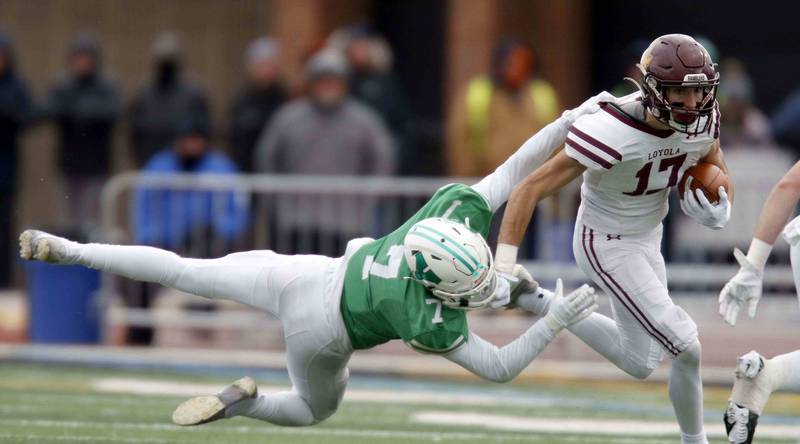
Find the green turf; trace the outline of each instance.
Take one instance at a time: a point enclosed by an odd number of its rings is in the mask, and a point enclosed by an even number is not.
[[[276,427],[249,419],[233,419],[193,428],[183,428],[171,425],[170,415],[174,407],[186,397],[113,394],[92,391],[90,383],[99,378],[117,377],[208,383],[224,386],[231,378],[143,372],[0,363],[0,443],[78,443],[243,443],[407,444],[412,443],[551,443],[677,443],[675,435],[656,438],[529,433],[496,431],[473,427],[428,426],[411,421],[412,414],[424,410],[481,412],[521,416],[585,418],[600,417],[673,421],[665,389],[660,385],[636,384],[553,384],[505,385],[360,378],[352,378],[351,387],[355,389],[373,388],[456,393],[476,393],[510,399],[537,399],[539,404],[514,403],[498,406],[384,403],[346,401],[332,418],[318,426],[300,429]],[[707,409],[721,411],[727,390],[708,389]],[[287,381],[274,376],[266,384],[283,386]],[[798,444],[797,440],[758,440],[764,443],[787,443]],[[786,404],[789,410],[796,407],[798,397],[793,397]]]

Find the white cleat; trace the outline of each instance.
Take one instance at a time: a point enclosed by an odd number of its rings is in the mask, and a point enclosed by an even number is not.
[[[52,263],[65,263],[67,260],[67,255],[66,240],[42,231],[29,229],[24,231],[19,237],[20,249],[20,258],[27,260],[37,260]]]
[[[215,395],[195,397],[184,402],[177,407],[173,413],[172,419],[175,424],[183,426],[199,425],[225,418],[227,409],[232,406],[247,399],[254,399],[257,395],[257,386],[253,379],[249,377],[245,377],[236,381]]]
[[[736,377],[728,407],[724,415],[724,419],[729,442],[737,444],[748,444],[752,443],[758,420],[774,388],[773,377],[769,362],[756,352],[752,351],[738,358],[737,362]]]

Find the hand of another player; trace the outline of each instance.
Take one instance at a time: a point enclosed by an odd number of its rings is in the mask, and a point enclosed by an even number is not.
[[[745,377],[751,379],[756,377],[763,368],[764,366],[764,362],[762,357],[757,351],[751,351],[746,354],[737,358],[737,366],[735,374],[738,378]]]
[[[571,126],[581,115],[596,113],[600,108],[600,102],[613,102],[617,98],[606,91],[602,91],[602,92],[588,99],[577,107],[566,111],[561,116],[566,119]]]
[[[510,302],[505,307],[508,309],[512,309],[517,307],[517,301],[521,295],[534,293],[539,289],[539,285],[537,281],[535,281],[525,267],[519,264],[515,264],[512,275],[517,281],[516,285],[512,285],[511,289]]]
[[[506,282],[509,288],[507,294],[505,289],[500,287],[501,284],[498,282],[500,291],[496,291],[496,297],[489,303],[489,307],[494,309],[502,307],[510,308],[514,308],[518,297],[523,294],[535,292],[538,288],[539,284],[532,277],[526,269],[521,264],[515,264],[512,274],[502,272],[498,272],[498,280],[502,280]]]
[[[800,215],[788,223],[785,227],[782,233],[785,240],[792,246],[797,245],[800,241]]]
[[[693,179],[689,177],[686,184],[684,196],[680,203],[683,212],[700,224],[715,230],[723,228],[727,223],[730,218],[731,205],[724,187],[720,186],[718,191],[719,201],[715,204],[711,204],[701,189],[696,189],[693,193],[690,186]]]
[[[558,331],[582,320],[587,317],[598,308],[597,297],[594,288],[586,284],[583,285],[566,296],[563,296],[563,282],[558,278],[553,299],[550,306],[548,313],[543,319],[553,331]]]
[[[724,321],[732,326],[736,324],[738,314],[743,303],[748,302],[748,313],[750,318],[754,317],[756,313],[758,301],[760,300],[762,292],[762,283],[763,271],[751,264],[747,257],[739,248],[734,250],[734,256],[740,265],[740,269],[737,273],[723,288],[719,297],[719,314],[723,317]]]

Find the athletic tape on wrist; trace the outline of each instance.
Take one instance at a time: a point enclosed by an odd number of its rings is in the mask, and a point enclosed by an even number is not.
[[[512,274],[517,260],[518,247],[509,244],[499,243],[495,255],[495,265],[497,270],[505,273]]]
[[[763,271],[766,263],[773,247],[774,246],[756,238],[753,238],[749,247],[747,255],[748,260],[758,269]]]

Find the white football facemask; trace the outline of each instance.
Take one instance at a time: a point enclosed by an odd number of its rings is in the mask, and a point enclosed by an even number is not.
[[[418,222],[410,229],[404,240],[404,253],[405,259],[412,273],[412,278],[426,287],[448,307],[468,310],[484,308],[494,299],[497,277],[491,252],[484,238],[461,223],[441,218],[429,218]]]

